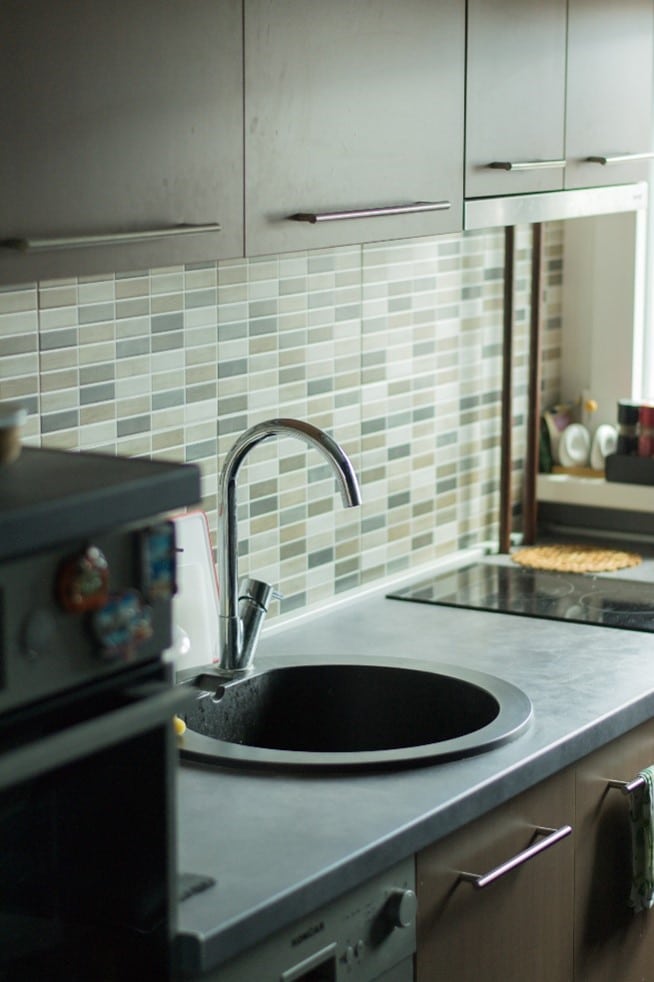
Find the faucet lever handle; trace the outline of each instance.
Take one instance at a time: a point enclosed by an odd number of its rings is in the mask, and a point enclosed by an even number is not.
[[[284,599],[284,594],[275,589],[272,585],[246,576],[241,582],[239,586],[239,601],[245,600],[258,606],[267,612],[269,603],[271,599],[279,600]]]
[[[269,603],[274,594],[272,585],[246,576],[241,582],[239,590],[238,605],[243,640],[242,655],[242,668],[247,669],[251,666],[252,658],[268,608]]]
[[[267,611],[271,599],[276,596],[273,586],[263,581],[248,577],[245,577],[240,583],[238,596],[239,602],[246,601],[265,611]]]

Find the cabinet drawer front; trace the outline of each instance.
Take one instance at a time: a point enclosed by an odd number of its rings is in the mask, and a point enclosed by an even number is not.
[[[462,225],[463,88],[465,4],[452,0],[436,4],[418,0],[399,5],[391,0],[336,0],[323,4],[301,0],[245,0],[245,77],[246,253],[253,255],[459,230]],[[300,222],[288,219],[298,215],[344,215],[340,220]],[[444,205],[439,210],[409,210],[420,202]]]

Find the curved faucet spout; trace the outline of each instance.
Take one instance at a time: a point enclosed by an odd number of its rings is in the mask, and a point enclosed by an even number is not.
[[[219,636],[220,640],[219,669],[231,673],[245,671],[250,667],[272,589],[270,585],[254,580],[245,580],[239,597],[238,585],[237,477],[242,462],[252,448],[264,441],[279,436],[294,437],[317,449],[331,465],[338,483],[344,505],[349,508],[361,504],[361,495],[355,471],[347,454],[333,438],[323,431],[304,421],[281,418],[258,423],[244,432],[233,445],[227,455],[219,479],[218,567],[219,571],[220,605]]]

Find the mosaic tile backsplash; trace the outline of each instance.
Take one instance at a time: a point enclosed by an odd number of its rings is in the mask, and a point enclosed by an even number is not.
[[[46,282],[0,290],[0,399],[22,400],[31,412],[23,434],[29,444],[197,462],[203,474],[203,505],[215,535],[217,477],[223,458],[237,435],[255,422],[278,416],[301,418],[329,431],[349,452],[361,481],[363,507],[343,510],[328,464],[314,451],[289,438],[265,443],[250,454],[239,473],[240,570],[276,584],[284,596],[276,610],[296,610],[498,535],[504,231],[488,231],[90,278]],[[530,231],[517,229],[514,357],[514,498],[520,495],[527,402]],[[546,226],[545,331],[543,350],[543,398],[546,405],[558,400],[561,336],[562,225]]]

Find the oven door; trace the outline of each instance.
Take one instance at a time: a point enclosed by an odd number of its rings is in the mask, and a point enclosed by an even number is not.
[[[5,716],[0,723],[0,979],[83,980],[168,979],[175,904],[174,782],[176,749],[171,717],[180,704],[180,689],[172,689],[165,665],[136,668],[43,705]]]

